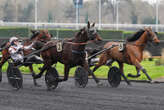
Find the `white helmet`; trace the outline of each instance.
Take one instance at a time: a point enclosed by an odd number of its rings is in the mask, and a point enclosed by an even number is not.
[[[18,40],[18,38],[14,36],[10,38],[9,42],[11,43],[16,40]]]

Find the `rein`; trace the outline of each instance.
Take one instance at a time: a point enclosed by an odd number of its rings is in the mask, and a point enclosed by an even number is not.
[[[83,55],[87,52],[83,51],[72,50],[72,53],[76,54]]]
[[[128,42],[128,43],[125,44],[129,44],[137,47],[142,46],[142,47],[147,45],[145,44],[147,43],[141,44],[137,44]]]
[[[94,40],[90,40],[92,41],[78,43],[76,42],[64,42],[66,43],[74,45],[84,45],[94,42]]]
[[[141,45],[135,44],[130,44],[136,46],[137,47],[142,46],[142,47],[147,45],[145,44],[139,44]]]

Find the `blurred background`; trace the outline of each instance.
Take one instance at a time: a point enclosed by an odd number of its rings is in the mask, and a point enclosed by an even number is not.
[[[97,24],[96,26],[100,29],[129,30],[135,30],[142,27],[151,25],[155,31],[164,32],[164,26],[161,24],[164,24],[164,16],[163,12],[164,8],[164,0],[0,0],[0,26],[23,25],[33,27],[37,29],[42,27],[47,28],[55,28],[53,27],[61,28],[59,27],[66,28],[73,28],[77,29],[81,26],[84,26],[88,20]]]

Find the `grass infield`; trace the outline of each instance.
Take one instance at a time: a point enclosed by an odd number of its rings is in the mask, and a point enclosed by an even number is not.
[[[156,59],[152,61],[145,60],[147,61],[142,61],[141,64],[147,71],[147,72],[150,76],[153,80],[154,79],[164,76],[164,65],[158,66],[155,65],[155,61],[159,59]],[[95,73],[96,76],[100,78],[107,78],[107,74],[109,69],[109,67],[105,66],[103,66],[99,68]],[[124,72],[126,76],[129,73],[136,74],[136,71],[134,66],[133,65],[129,65],[125,64],[124,67]],[[63,76],[64,71],[64,67],[61,63],[57,63],[56,67],[61,77],[62,76]],[[30,70],[26,67],[22,66],[21,68],[20,66],[20,71],[24,74],[30,74]],[[147,80],[146,76],[141,71],[141,76],[138,78],[127,78],[130,79],[143,80]],[[42,64],[36,65],[37,64],[33,64],[34,71],[37,73],[39,73],[39,72],[38,68],[43,66]],[[3,72],[7,72],[6,71],[8,64],[9,63],[5,63],[2,69]],[[76,67],[75,67],[70,70],[70,76],[74,76],[74,74]],[[116,62],[112,64],[114,65],[112,66],[118,66]],[[93,69],[93,68],[94,67],[90,68]],[[55,66],[54,64],[53,66]]]

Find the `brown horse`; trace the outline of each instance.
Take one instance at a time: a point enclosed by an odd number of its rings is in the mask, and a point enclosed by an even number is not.
[[[41,42],[45,42],[50,41],[51,37],[51,36],[47,30],[41,30],[39,31],[31,30],[32,34],[32,37],[29,39],[27,39],[23,41],[23,45],[26,46],[30,45],[32,42],[37,42],[35,41]],[[10,45],[10,44],[11,43],[7,42],[2,46],[0,47],[3,48],[1,54],[2,52],[2,56],[0,64],[0,71],[1,71],[3,65],[10,57],[10,53],[9,55],[8,49]],[[35,72],[33,70],[32,64],[30,65],[28,65],[30,70],[32,74],[32,76],[35,76]],[[25,56],[26,55],[27,55],[32,52],[32,49],[28,49],[30,50],[23,50]],[[0,82],[2,81],[2,72],[0,72]],[[34,85],[37,86],[37,83],[35,79],[33,77],[34,81]]]
[[[99,84],[99,80],[94,76],[93,72],[90,71],[87,60],[86,59],[85,48],[86,44],[90,41],[98,41],[102,40],[100,36],[99,37],[94,26],[95,25],[94,23],[91,27],[89,21],[86,29],[86,27],[85,27],[80,30],[75,36],[73,39],[63,41],[63,45],[62,46],[63,48],[61,52],[57,52],[57,48],[56,46],[57,42],[50,42],[43,46],[45,47],[42,48],[49,46],[51,47],[46,50],[41,52],[42,57],[44,61],[44,65],[41,71],[35,78],[40,78],[45,70],[47,70],[52,67],[51,66],[51,65],[56,64],[58,61],[64,64],[64,77],[63,79],[59,79],[56,81],[60,82],[65,81],[68,79],[69,71],[71,67],[77,66],[79,65],[83,67],[89,72],[91,72],[92,75],[96,82],[97,83]]]
[[[140,75],[140,71],[141,71],[146,75],[150,82],[153,80],[149,77],[149,76],[146,71],[140,64],[140,63],[142,60],[143,55],[143,51],[145,47],[148,42],[153,42],[157,44],[160,42],[157,37],[155,33],[154,32],[153,33],[151,28],[145,28],[143,31],[143,29],[137,32],[130,38],[128,38],[125,44],[125,47],[123,51],[119,51],[119,42],[109,42],[104,45],[104,48],[107,48],[113,45],[117,45],[114,48],[106,50],[106,51],[101,54],[98,64],[94,67],[93,71],[96,71],[96,69],[103,65],[105,65],[107,62],[107,60],[109,65],[110,65],[114,62],[112,61],[117,61],[119,65],[122,75],[127,83],[130,84],[130,83],[124,75],[123,70],[123,63],[128,63],[126,64],[134,65],[135,66],[137,71],[137,75],[133,75],[129,74],[128,76],[133,77],[139,77]]]

